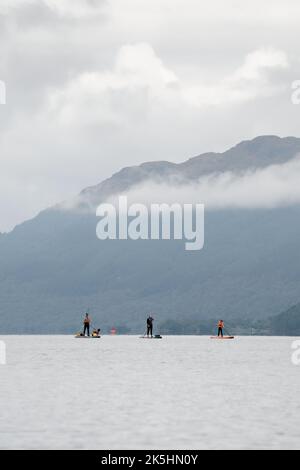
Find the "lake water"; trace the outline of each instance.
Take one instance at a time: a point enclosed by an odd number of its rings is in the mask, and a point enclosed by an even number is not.
[[[0,449],[239,449],[300,449],[300,368],[291,363],[293,338],[240,338],[231,342],[212,341],[206,337],[168,337],[160,341],[147,341],[134,337],[104,337],[98,341],[75,340],[71,337],[55,336],[27,337],[0,337],[7,345],[7,365],[0,365]]]

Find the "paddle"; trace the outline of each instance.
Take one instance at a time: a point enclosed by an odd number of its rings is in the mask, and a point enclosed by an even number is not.
[[[223,328],[225,332],[229,337],[233,337],[234,336],[227,331],[229,330],[227,330],[224,328]]]
[[[235,337],[233,336],[235,335],[229,334],[228,330],[227,330],[224,328],[225,333],[229,336],[231,337]],[[229,324],[230,329],[231,327],[231,325]],[[229,323],[227,322],[226,322],[227,324]]]

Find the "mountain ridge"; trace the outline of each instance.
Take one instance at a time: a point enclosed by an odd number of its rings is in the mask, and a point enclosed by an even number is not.
[[[20,225],[11,233],[0,237],[0,317],[10,319],[0,325],[0,333],[74,333],[80,328],[82,313],[89,307],[96,323],[105,330],[115,326],[123,331],[140,332],[144,329],[145,315],[154,311],[157,325],[169,320],[191,319],[192,324],[201,324],[218,317],[238,320],[243,323],[268,319],[285,311],[300,301],[300,205],[290,207],[264,210],[234,210],[210,212],[206,217],[206,244],[204,250],[193,254],[185,252],[182,241],[114,241],[100,242],[96,237],[97,218],[94,211],[86,212],[62,210],[57,206],[42,212],[35,218]],[[174,168],[185,171],[187,181],[193,181],[209,170],[226,171],[242,160],[236,171],[247,171],[251,167],[284,164],[300,154],[300,139],[294,138],[261,137],[241,144],[226,152],[225,167],[223,154],[213,154],[218,161],[202,164],[200,156],[191,163],[148,162],[137,167],[125,168],[100,184],[85,190],[84,197],[98,204],[112,193],[124,191],[136,183],[157,175],[162,181],[174,175]]]
[[[286,163],[296,157],[300,152],[300,138],[292,137],[287,137],[283,138],[276,136],[260,136],[254,139],[242,141],[242,142],[222,153],[207,152],[179,163],[174,163],[164,160],[160,161],[146,162],[139,165],[126,167],[115,173],[109,178],[96,185],[88,187],[81,191],[80,196],[86,197],[90,197],[92,201],[100,196],[101,199],[112,195],[117,192],[122,192],[127,190],[131,187],[148,180],[152,180],[160,182],[176,181],[176,176],[186,183],[210,174],[218,174],[227,172],[242,173],[246,171],[260,169],[273,165]]]

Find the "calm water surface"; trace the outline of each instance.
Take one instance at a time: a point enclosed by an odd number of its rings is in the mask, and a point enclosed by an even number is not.
[[[236,449],[300,449],[300,367],[292,365],[291,359],[293,338],[240,338],[232,342],[217,342],[205,337],[169,337],[159,341],[145,341],[135,337],[104,337],[98,341],[75,340],[71,337],[58,336],[24,337],[1,337],[7,345],[7,366],[0,366],[0,449]]]

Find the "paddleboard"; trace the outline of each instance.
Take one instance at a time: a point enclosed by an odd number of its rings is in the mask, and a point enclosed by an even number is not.
[[[212,340],[233,340],[236,338],[233,336],[228,336],[220,337],[214,336],[216,337],[211,337]]]
[[[87,337],[89,336],[83,336],[77,335],[76,334],[75,339],[99,339],[102,337],[100,336],[93,336]]]
[[[142,339],[149,339],[147,340],[156,339],[163,339],[163,337],[158,335],[156,336],[151,337],[143,336],[139,338]]]

